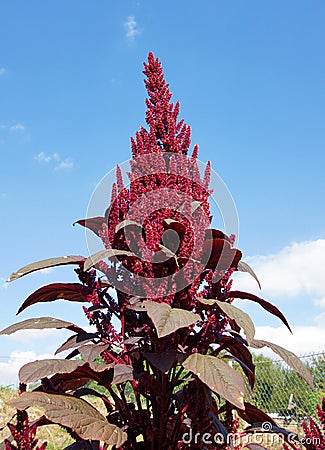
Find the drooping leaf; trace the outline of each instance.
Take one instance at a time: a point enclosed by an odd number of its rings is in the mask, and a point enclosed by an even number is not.
[[[295,371],[314,389],[314,385],[312,377],[310,372],[307,368],[297,356],[292,352],[283,348],[283,347],[267,341],[254,339],[251,343],[251,347],[259,349],[265,347],[265,346],[269,348],[283,359],[288,365],[290,367]]]
[[[85,364],[82,360],[53,359],[52,359],[46,359],[32,362],[26,364],[20,369],[19,374],[19,378],[20,382],[24,383],[28,383],[37,381],[43,378],[50,376],[54,374],[71,373],[79,367],[84,365],[87,371],[88,367],[93,371],[98,372],[102,372],[106,370],[113,368],[114,364],[109,365],[96,363]]]
[[[200,316],[189,311],[181,309],[175,308],[171,308],[168,304],[164,303],[159,303],[147,300],[143,302],[143,303],[149,316],[153,323],[156,329],[159,338],[166,336],[174,332],[180,328],[187,327],[195,323],[200,320]]]
[[[117,226],[116,224],[115,233],[117,233],[122,229],[128,226],[135,226],[141,228],[142,228],[142,225],[139,223],[135,221],[131,220],[122,220]]]
[[[72,429],[82,438],[88,440],[98,440],[111,445],[115,445],[118,449],[127,439],[127,434],[114,425],[108,423],[105,417],[85,400],[65,395],[51,394],[40,392],[29,392],[23,394],[9,402],[11,406],[20,410],[36,405],[44,409],[46,417],[53,422]]]
[[[44,286],[37,290],[33,293],[27,298],[19,309],[17,313],[18,315],[20,313],[28,307],[34,304],[42,302],[51,302],[57,300],[65,300],[77,302],[83,302],[87,301],[87,296],[85,288],[82,284],[78,283],[55,283],[45,286]]]
[[[246,390],[245,383],[241,375],[223,361],[213,356],[207,355],[203,355],[199,353],[192,353],[182,364],[185,369],[193,373],[214,392],[218,394],[235,406],[240,409],[244,409],[244,398],[246,394]]]
[[[135,254],[129,251],[114,249],[110,249],[106,250],[102,250],[92,255],[86,259],[84,265],[84,269],[85,271],[94,266],[106,258],[108,258],[116,256],[131,256],[135,257]]]
[[[18,271],[11,274],[8,280],[10,282],[30,273],[47,268],[64,265],[75,264],[81,265],[85,262],[85,258],[82,256],[77,256],[67,256],[51,258],[39,261],[25,266],[19,269]]]
[[[98,217],[83,219],[77,221],[73,223],[73,227],[77,224],[89,229],[94,232],[98,237],[99,235],[99,231],[101,231],[103,225],[106,221],[105,217],[102,217],[98,216]]]
[[[245,408],[244,410],[239,410],[237,411],[239,416],[248,423],[251,424],[259,422],[266,422],[271,424],[277,427],[277,423],[268,415],[253,405],[248,402],[244,402]]]
[[[97,343],[99,344],[87,344],[80,347],[79,348],[79,352],[85,361],[90,362],[94,361],[99,355],[109,347],[109,344],[101,343]]]
[[[277,317],[285,324],[291,333],[292,333],[291,329],[285,317],[278,308],[269,302],[253,294],[247,293],[248,292],[236,291],[230,291],[226,294],[228,298],[232,298],[247,299],[255,302],[260,304],[264,309]]]
[[[259,287],[261,290],[261,285],[259,280],[257,276],[253,270],[246,262],[242,261],[241,260],[238,264],[237,269],[238,271],[250,273],[249,274],[256,280]]]
[[[9,335],[21,330],[32,329],[42,329],[53,328],[60,329],[65,328],[77,332],[83,332],[83,330],[77,326],[70,322],[67,322],[62,320],[49,317],[43,317],[37,318],[26,319],[20,322],[14,324],[0,331],[0,335]]]
[[[68,350],[68,349],[77,348],[83,345],[87,342],[93,341],[93,339],[100,337],[95,333],[90,333],[84,332],[70,337],[55,351],[55,355],[60,353],[60,352]]]
[[[113,377],[112,384],[118,384],[133,380],[133,367],[129,365],[123,364],[116,364],[114,367],[114,373]]]
[[[243,254],[238,249],[232,248],[228,240],[217,238],[213,236],[213,230],[207,230],[206,235],[204,242],[202,257],[202,261],[207,261],[206,266],[207,269],[218,270],[227,270],[232,267],[232,268],[236,268]],[[207,232],[211,232],[210,234]]]
[[[249,315],[240,309],[229,303],[211,299],[213,303],[208,304],[214,304],[218,306],[228,317],[234,320],[237,324],[239,326],[244,330],[248,343],[254,338],[255,332],[255,327],[253,322]],[[198,298],[199,301],[203,303],[210,299],[204,299]]]

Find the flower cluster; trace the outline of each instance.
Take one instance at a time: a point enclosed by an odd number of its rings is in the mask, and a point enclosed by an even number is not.
[[[5,443],[5,450],[44,450],[47,448],[47,444],[45,441],[42,445],[38,446],[38,438],[36,438],[37,424],[30,425],[28,415],[26,411],[17,411],[17,421],[16,425],[9,423],[8,426],[12,435],[13,439],[16,443],[16,445],[6,438]]]

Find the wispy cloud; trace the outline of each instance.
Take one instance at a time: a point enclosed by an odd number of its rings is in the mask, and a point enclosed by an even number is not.
[[[126,21],[124,24],[124,25],[126,32],[126,36],[129,40],[133,41],[137,35],[141,34],[141,32],[137,27],[137,23],[134,16],[128,16]]]
[[[1,67],[0,70],[0,76],[4,75],[6,72],[5,68]]]
[[[39,152],[34,158],[38,163],[43,164],[47,164],[51,163],[53,165],[54,163],[54,170],[58,171],[59,170],[70,170],[74,168],[75,164],[72,158],[70,157],[63,159],[62,160],[60,156],[58,153],[54,153],[50,155],[47,154],[43,152]]]
[[[53,158],[53,156],[47,155],[43,152],[41,152],[33,158],[40,163],[49,163]]]
[[[70,170],[74,168],[74,162],[71,158],[67,158],[63,160],[59,162],[60,163],[56,166],[55,170]]]
[[[23,132],[27,129],[26,128],[23,124],[19,123],[15,124],[9,127],[9,130],[12,132]]]

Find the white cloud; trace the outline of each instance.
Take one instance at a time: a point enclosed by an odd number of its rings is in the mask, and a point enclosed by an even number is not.
[[[277,327],[266,326],[256,327],[256,333],[255,338],[265,340],[279,345],[287,349],[292,351],[299,356],[302,356],[307,354],[325,352],[325,329],[322,325],[324,322],[324,317],[322,323],[317,320],[315,326],[291,326],[293,333],[292,335],[284,325]],[[271,350],[266,347],[258,351],[256,350],[253,352],[262,353],[266,356],[270,356],[280,358],[271,351]]]
[[[140,31],[141,30],[137,29],[137,23],[134,16],[128,16],[127,20],[124,25],[126,30],[126,37],[130,40],[134,40],[136,36],[140,34]]]
[[[40,360],[54,357],[49,353],[37,354],[32,351],[13,351],[10,355],[7,362],[0,362],[0,384],[5,386],[10,385],[18,386],[18,373],[20,368],[25,364],[29,362],[35,361],[36,359]]]
[[[5,68],[1,67],[0,70],[0,76],[4,75],[6,72]]]
[[[321,308],[325,308],[325,297],[322,297],[322,298],[315,301],[315,305],[321,307]]]
[[[55,168],[55,170],[70,170],[74,168],[74,163],[72,159],[71,158],[67,158],[64,160],[60,161],[58,165]]]
[[[43,151],[39,153],[33,158],[40,164],[44,163],[47,164],[51,162],[51,163],[55,164],[54,170],[70,170],[74,168],[74,163],[73,159],[69,157],[65,159],[61,159],[60,155],[58,153],[54,153],[51,155],[46,154]]]
[[[264,256],[257,256],[246,258],[245,259],[251,266],[257,275],[262,285],[262,294],[273,297],[288,296],[292,297],[302,294],[306,294],[315,298],[321,298],[321,300],[316,300],[319,306],[325,306],[325,278],[324,274],[325,260],[325,239],[320,239],[308,242],[293,243],[285,247],[277,253]],[[255,281],[247,274],[235,273],[235,289],[259,292]]]
[[[52,160],[52,156],[48,155],[47,156],[44,152],[40,152],[39,154],[34,157],[35,160],[40,163],[47,163],[51,161]]]
[[[22,124],[20,123],[16,123],[18,124],[15,124],[9,127],[9,130],[12,132],[21,132],[25,131],[26,127]]]

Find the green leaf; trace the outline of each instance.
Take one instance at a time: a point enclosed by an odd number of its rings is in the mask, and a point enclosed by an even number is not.
[[[129,251],[114,249],[109,249],[107,250],[102,250],[92,255],[87,258],[84,264],[84,269],[85,271],[94,266],[106,258],[109,258],[115,256],[131,256],[135,257],[136,255],[133,253]]]
[[[244,331],[248,342],[252,341],[255,335],[255,327],[253,322],[249,315],[240,309],[229,303],[218,300],[210,299],[205,299],[197,298],[202,303],[206,303],[212,305],[216,304],[227,316],[235,321],[239,327],[241,327]],[[207,300],[211,302],[207,303]]]
[[[223,361],[216,357],[208,355],[203,355],[199,353],[192,353],[182,364],[184,368],[194,374],[213,391],[235,406],[240,409],[244,409],[244,398],[246,394],[246,390],[245,383],[241,375]]]
[[[240,261],[237,266],[237,270],[242,272],[246,272],[250,274],[257,282],[260,289],[261,289],[261,285],[259,280],[257,276],[253,270],[246,262],[242,261]]]
[[[15,280],[19,278],[32,272],[56,266],[74,264],[78,264],[80,265],[84,263],[85,259],[83,256],[64,256],[62,257],[58,257],[42,260],[25,266],[19,269],[18,271],[11,274],[8,280],[10,282]]]
[[[159,303],[147,300],[143,302],[143,303],[149,316],[153,323],[157,331],[157,334],[159,338],[170,334],[181,328],[187,327],[195,323],[200,320],[200,316],[189,311],[175,308],[171,308],[168,304],[164,303]]]
[[[62,395],[39,392],[29,392],[23,394],[9,402],[10,406],[22,410],[32,406],[36,405],[44,409],[46,417],[54,423],[70,428],[82,438],[88,440],[98,440],[110,445],[115,445],[118,449],[127,439],[127,434],[114,425],[108,423],[105,417],[85,400],[66,395]]]
[[[314,385],[311,373],[298,357],[292,352],[280,346],[270,342],[262,340],[253,339],[253,340],[250,344],[251,347],[258,349],[265,347],[265,346],[269,348],[278,355],[295,371],[314,389]]]
[[[9,335],[21,330],[32,329],[43,329],[54,328],[59,329],[66,328],[73,331],[78,332],[83,332],[83,330],[77,326],[70,322],[67,322],[62,320],[49,317],[42,317],[40,318],[33,318],[24,320],[20,322],[14,324],[0,331],[0,335]]]

